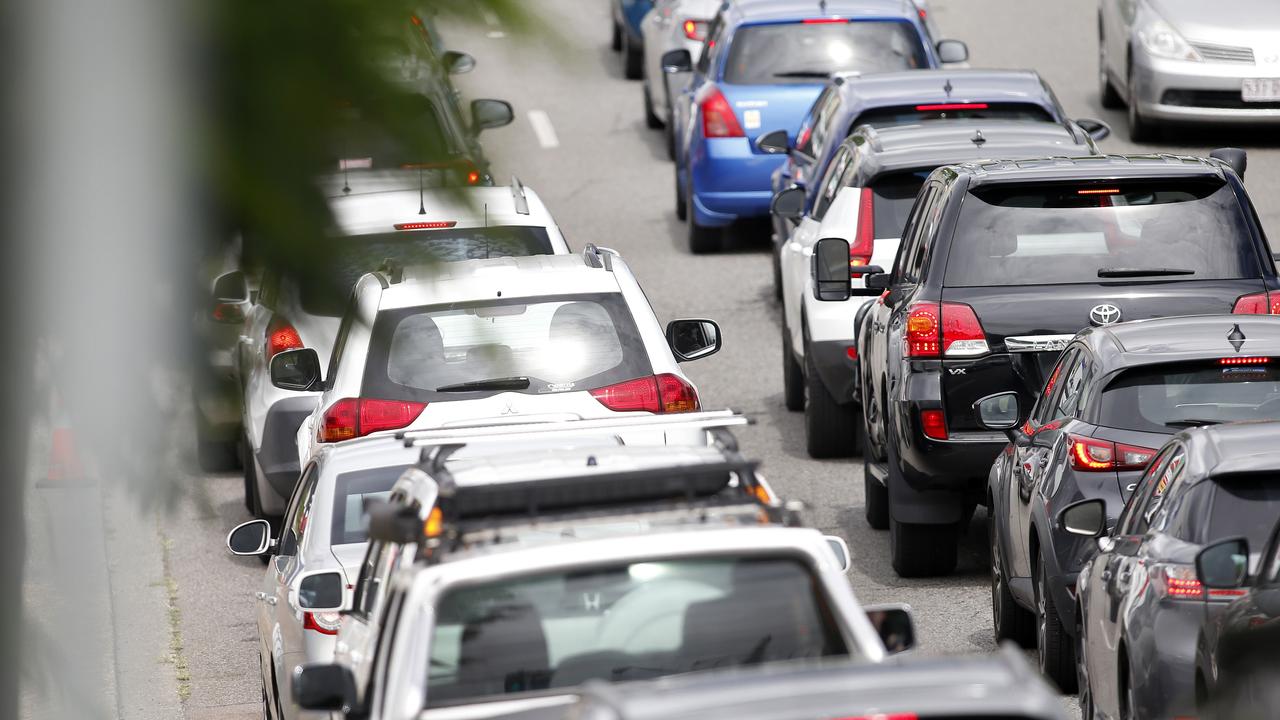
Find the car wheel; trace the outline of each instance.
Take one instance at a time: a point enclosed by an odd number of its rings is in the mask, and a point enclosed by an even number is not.
[[[1120,706],[1119,710],[1121,720],[1134,720],[1138,717],[1137,708],[1138,704],[1137,700],[1136,687],[1132,671],[1129,666],[1127,655],[1121,655],[1120,660],[1120,678],[1123,684],[1119,694]]]
[[[704,254],[719,251],[723,245],[723,229],[716,227],[707,227],[699,225],[695,214],[691,212],[692,200],[691,196],[692,190],[690,181],[686,187],[685,201],[687,220],[687,231],[689,250],[695,254]]]
[[[800,411],[804,409],[805,402],[804,375],[803,370],[791,349],[790,334],[784,320],[782,332],[782,348],[784,391],[784,405],[788,411]]]
[[[849,457],[857,454],[857,419],[859,407],[851,403],[843,405],[837,402],[823,382],[813,361],[811,353],[806,353],[805,386],[806,392],[804,409],[807,452],[814,459]]]
[[[1036,641],[1035,618],[1033,614],[1017,604],[1008,587],[1004,570],[998,532],[994,518],[994,503],[989,503],[988,534],[990,550],[990,569],[994,632],[996,643],[1010,639],[1025,648],[1032,648]]]
[[[1096,720],[1098,714],[1092,698],[1092,690],[1087,668],[1084,629],[1084,616],[1083,607],[1077,607],[1076,636],[1077,682],[1078,697],[1082,720]]]
[[[662,120],[655,114],[650,91],[647,82],[643,88],[644,113],[645,117],[646,127],[650,129],[660,129],[664,126]]]
[[[872,529],[879,530],[888,529],[890,524],[888,488],[871,474],[869,467],[870,462],[864,457],[863,464],[865,507],[865,514],[867,523]]]
[[[1118,109],[1124,105],[1123,99],[1111,81],[1108,72],[1104,38],[1100,24],[1099,31],[1099,51],[1098,55],[1099,77],[1099,92],[1100,102],[1103,108],[1112,109]]]
[[[612,32],[610,46],[613,51],[618,51],[622,49],[622,27],[615,21],[612,25]]]
[[[772,254],[771,258],[772,266],[773,292],[775,301],[782,300],[782,275],[780,257],[781,249],[780,245],[775,242],[771,242],[771,249]]]
[[[949,574],[955,570],[958,558],[958,524],[914,524],[902,522],[893,517],[892,485],[906,482],[902,476],[891,421],[886,417],[886,451],[888,459],[889,513],[890,549],[891,563],[896,573],[903,578],[939,576]]]
[[[1127,111],[1130,138],[1132,142],[1139,143],[1158,140],[1157,129],[1150,121],[1141,115],[1137,98],[1138,94],[1134,77],[1130,71],[1129,82],[1128,113]]]
[[[674,161],[675,157],[675,138],[673,113],[671,110],[671,102],[669,96],[667,105],[668,109],[663,126],[664,137],[667,155],[669,159]]]
[[[623,49],[624,77],[629,80],[636,80],[643,78],[643,53],[642,48],[635,47],[629,33],[623,32]]]
[[[1064,693],[1069,694],[1076,692],[1076,673],[1074,644],[1065,631],[1048,587],[1043,559],[1038,557],[1035,568],[1036,631],[1038,664],[1041,673]]]
[[[686,221],[688,218],[688,207],[686,199],[678,181],[678,174],[679,170],[677,168],[677,178],[673,183],[675,190],[675,213],[679,221]]]
[[[244,495],[244,504],[248,513],[256,518],[262,517],[260,499],[258,494],[256,472],[251,448],[246,438],[242,436],[240,442],[243,471]]]

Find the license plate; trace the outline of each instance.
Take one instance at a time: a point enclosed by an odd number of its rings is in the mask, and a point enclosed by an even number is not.
[[[1242,101],[1247,102],[1275,102],[1280,101],[1280,78],[1270,79],[1244,79],[1242,83]]]

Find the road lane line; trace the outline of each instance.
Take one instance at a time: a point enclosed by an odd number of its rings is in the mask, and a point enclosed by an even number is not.
[[[528,113],[528,119],[541,146],[545,149],[555,148],[559,146],[558,137],[549,117],[544,111],[538,110],[530,110]]]

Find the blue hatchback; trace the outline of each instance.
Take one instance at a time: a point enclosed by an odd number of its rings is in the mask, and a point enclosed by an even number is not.
[[[722,229],[738,219],[767,217],[772,194],[771,176],[783,160],[754,146],[758,135],[781,127],[793,134],[831,75],[846,72],[881,72],[939,67],[942,62],[961,62],[968,58],[964,44],[952,41],[933,42],[918,9],[911,0],[837,0],[802,2],[791,0],[729,0],[709,28],[706,49],[693,69],[687,51],[675,49],[662,58],[667,71],[693,70],[693,76],[674,113],[677,137],[676,180],[677,214],[689,221],[689,246],[695,254],[720,249]]]

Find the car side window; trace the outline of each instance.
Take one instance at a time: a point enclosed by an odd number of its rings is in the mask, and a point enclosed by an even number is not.
[[[840,180],[850,160],[850,153],[847,147],[841,147],[829,166],[820,184],[820,191],[812,213],[813,220],[821,221],[840,187]]]
[[[1147,532],[1169,493],[1173,489],[1184,474],[1186,459],[1185,450],[1178,445],[1170,452],[1168,461],[1153,478],[1148,493],[1142,496],[1142,501],[1138,506],[1139,510],[1134,517],[1130,535],[1142,535]]]
[[[918,267],[912,264],[919,254],[917,249],[921,241],[921,228],[924,216],[938,189],[938,183],[930,182],[925,185],[919,194],[905,225],[903,238],[895,264],[894,284],[905,284],[919,282]]]
[[[1173,455],[1174,447],[1166,448],[1153,459],[1147,470],[1137,484],[1136,490],[1128,503],[1125,507],[1118,521],[1116,536],[1127,536],[1139,534],[1136,530],[1143,514],[1142,509],[1146,507],[1157,480],[1164,471],[1168,463],[1169,458]]]
[[[1273,585],[1280,584],[1280,537],[1273,536],[1270,558],[1264,564],[1261,573],[1262,583],[1268,585]]]
[[[927,258],[939,222],[944,204],[944,192],[939,183],[931,183],[928,194],[924,201],[917,223],[916,235],[908,263],[908,273],[913,283],[922,281]]]
[[[339,326],[332,349],[325,380],[327,385],[332,386],[335,377],[339,359],[345,347],[345,344],[356,315],[356,297],[354,293],[349,298],[347,307]]]
[[[1088,353],[1081,350],[1068,366],[1068,370],[1062,382],[1061,392],[1055,402],[1054,419],[1073,418],[1078,415],[1080,399],[1089,374],[1090,365]]]
[[[1065,375],[1069,375],[1080,353],[1077,347],[1069,347],[1061,356],[1051,372],[1043,390],[1030,416],[1030,421],[1034,428],[1040,428],[1055,419],[1055,414],[1062,392],[1064,383],[1060,382]]]
[[[263,273],[258,296],[258,304],[268,308],[274,308],[276,304],[279,290],[280,278],[278,272],[267,270]]]
[[[315,465],[310,465],[299,480],[295,494],[284,517],[283,533],[279,545],[279,556],[291,556],[297,554],[298,546],[305,532],[310,515],[312,499],[313,499],[317,473]]]
[[[809,157],[813,157],[815,153],[813,141],[815,125],[830,97],[833,89],[831,86],[826,86],[803,120],[796,135],[794,146],[795,150]]]
[[[838,91],[833,90],[825,95],[826,100],[818,111],[813,124],[810,155],[814,157],[820,157],[828,144],[832,141],[832,128],[835,116],[839,114],[841,103],[841,97]]]

